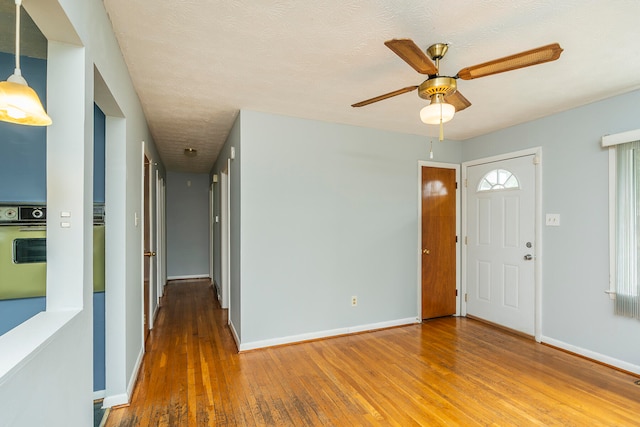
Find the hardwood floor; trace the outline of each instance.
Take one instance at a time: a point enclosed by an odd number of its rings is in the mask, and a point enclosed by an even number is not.
[[[106,426],[201,426],[214,425],[327,426],[500,425],[627,426],[640,425],[640,386],[634,384],[635,377],[536,343],[474,320],[462,318],[441,318],[421,324],[237,354],[230,332],[225,324],[226,311],[218,308],[208,283],[201,281],[183,281],[166,286],[167,296],[147,344],[148,348],[130,406],[111,409]]]

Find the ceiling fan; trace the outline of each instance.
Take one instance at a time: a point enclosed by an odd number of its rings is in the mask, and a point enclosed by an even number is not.
[[[391,39],[384,44],[419,73],[427,75],[427,79],[419,85],[407,87],[372,98],[353,104],[352,107],[361,107],[370,104],[418,89],[418,94],[421,98],[430,99],[431,103],[421,110],[421,120],[428,124],[441,124],[450,120],[457,111],[461,111],[472,105],[457,89],[456,79],[469,80],[557,60],[563,50],[558,43],[551,44],[472,66],[463,68],[453,77],[439,75],[439,62],[447,53],[448,45],[444,43],[437,43],[431,46],[424,52],[410,39]]]

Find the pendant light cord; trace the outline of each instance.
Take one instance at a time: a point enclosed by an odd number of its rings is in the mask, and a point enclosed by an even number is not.
[[[15,0],[16,8],[16,38],[15,36],[16,45],[15,49],[16,57],[15,61],[16,63],[16,67],[15,74],[21,75],[20,68],[20,16],[21,6],[22,0]]]

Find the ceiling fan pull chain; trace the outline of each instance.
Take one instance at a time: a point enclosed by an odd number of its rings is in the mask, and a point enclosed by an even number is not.
[[[439,136],[439,141],[443,141],[444,138],[443,137],[444,132],[443,131],[443,123],[442,119],[443,113],[442,108],[443,110],[442,104],[441,102],[440,107],[440,111]]]

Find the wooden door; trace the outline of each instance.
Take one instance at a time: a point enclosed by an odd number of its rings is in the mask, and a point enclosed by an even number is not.
[[[422,167],[422,178],[421,182],[422,196],[422,256],[422,318],[426,319],[452,315],[456,313],[456,173],[454,169],[431,167]]]

